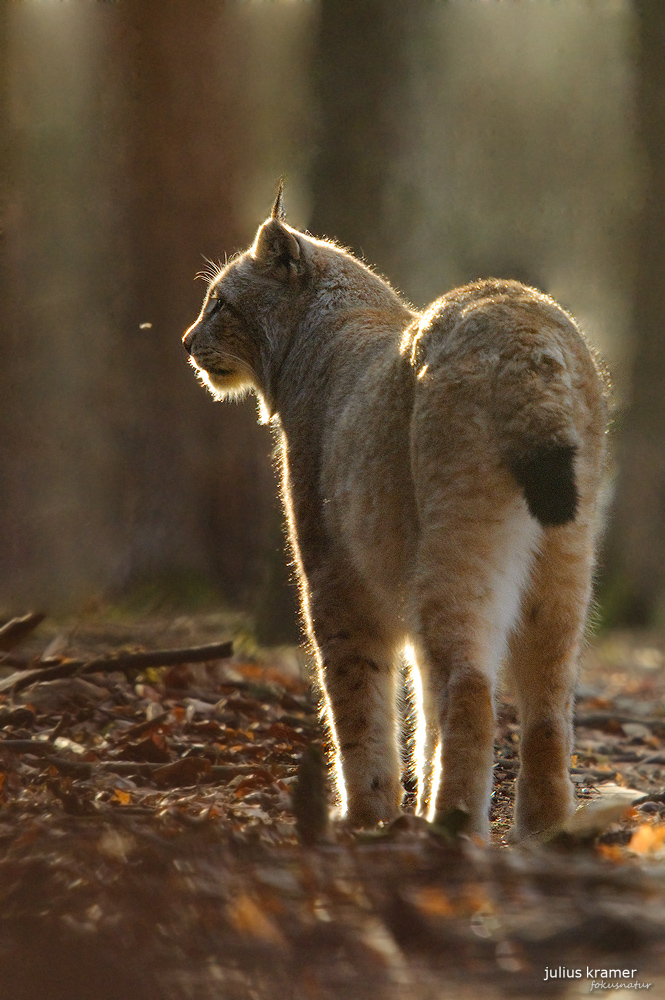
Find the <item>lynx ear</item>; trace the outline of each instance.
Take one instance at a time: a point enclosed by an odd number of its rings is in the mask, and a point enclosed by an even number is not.
[[[253,249],[253,256],[268,269],[274,271],[283,270],[286,277],[297,273],[300,269],[299,263],[301,255],[300,246],[296,238],[282,222],[275,218],[271,218],[262,225],[258,231]]]

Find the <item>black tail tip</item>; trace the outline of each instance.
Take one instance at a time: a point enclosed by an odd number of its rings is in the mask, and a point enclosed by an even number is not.
[[[564,525],[574,520],[579,499],[575,480],[574,461],[577,449],[575,445],[548,444],[535,447],[525,456],[512,462],[511,471],[523,491],[530,513],[543,527]]]

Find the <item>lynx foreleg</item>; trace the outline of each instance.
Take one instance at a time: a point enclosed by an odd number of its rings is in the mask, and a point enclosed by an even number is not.
[[[425,778],[424,801],[428,817],[439,822],[457,808],[469,815],[467,832],[476,833],[484,839],[489,837],[488,805],[491,791],[494,732],[493,682],[482,670],[451,648],[446,651],[440,648],[429,655],[429,682],[439,695],[436,699],[438,726],[437,738],[439,761],[434,761]],[[434,787],[434,776],[438,771],[441,775],[438,788]],[[431,747],[433,726],[429,728]]]
[[[331,732],[336,745],[337,763],[342,772],[337,778],[346,817],[353,826],[368,827],[393,818],[399,811],[403,791],[401,786],[396,713],[396,675],[388,649],[377,650],[374,645],[345,636],[324,641],[320,648],[320,678],[325,694],[326,710],[331,717]]]

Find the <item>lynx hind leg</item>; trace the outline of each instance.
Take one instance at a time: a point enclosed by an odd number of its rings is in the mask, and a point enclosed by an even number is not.
[[[364,620],[363,627],[349,625],[347,617],[341,630],[325,635],[325,629],[317,628],[319,677],[324,694],[327,719],[335,746],[337,782],[342,813],[354,827],[370,827],[393,818],[399,813],[402,795],[397,713],[397,673],[392,645],[376,639],[381,631]]]
[[[507,672],[517,699],[521,726],[520,747],[520,768],[516,788],[514,840],[538,835],[563,824],[575,809],[575,794],[569,771],[574,742],[573,723],[573,702],[579,650],[585,624],[590,593],[593,558],[593,541],[588,526],[577,522],[567,526],[547,530],[534,566],[531,584],[524,600],[521,626],[512,638]]]
[[[421,646],[424,652],[423,673],[429,692],[430,717],[434,713],[439,736],[441,777],[432,814],[439,820],[458,808],[469,814],[469,832],[489,839],[489,804],[491,791],[495,724],[494,695],[497,676],[508,647],[509,635],[517,619],[521,600],[541,530],[528,513],[522,499],[514,496],[496,510],[496,493],[491,491],[489,499],[477,497],[478,517],[468,518],[468,507],[442,531],[426,532],[419,551],[418,590]],[[492,503],[492,510],[483,510],[483,503]]]

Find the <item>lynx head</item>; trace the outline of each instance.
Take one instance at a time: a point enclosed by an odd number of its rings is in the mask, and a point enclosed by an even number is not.
[[[281,184],[270,216],[258,230],[254,243],[248,250],[232,259],[211,278],[199,317],[183,336],[183,344],[201,380],[218,399],[240,397],[250,390],[264,398],[270,391],[270,372],[285,346],[285,339],[303,311],[309,281],[301,241],[309,239],[285,224]]]
[[[199,317],[183,336],[183,344],[201,380],[218,399],[239,397],[253,390],[271,414],[275,408],[275,391],[277,375],[296,331],[316,327],[315,319],[347,306],[385,306],[387,297],[394,306],[400,302],[390,287],[350,254],[332,242],[316,239],[291,228],[284,220],[282,183],[270,215],[259,228],[254,242],[248,250],[232,259],[211,278]]]

